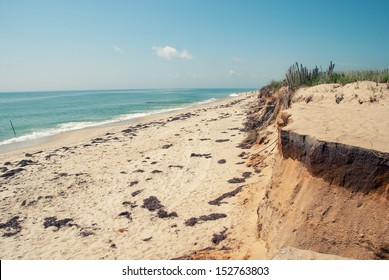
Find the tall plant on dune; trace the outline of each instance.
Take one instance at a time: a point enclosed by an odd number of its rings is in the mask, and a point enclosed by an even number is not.
[[[292,90],[301,86],[304,85],[310,86],[316,84],[321,83],[321,81],[329,80],[334,74],[335,64],[330,61],[327,71],[321,71],[316,65],[314,69],[309,69],[301,64],[299,65],[297,62],[290,67],[287,72],[285,80],[289,89]]]
[[[310,86],[322,84],[332,83],[336,83],[345,84],[360,81],[371,81],[379,83],[389,83],[389,69],[377,70],[358,70],[352,71],[334,72],[335,65],[331,60],[328,67],[324,72],[316,66],[312,69],[309,69],[301,64],[296,63],[291,66],[288,70],[285,76],[285,80],[289,90],[294,90],[302,86]]]

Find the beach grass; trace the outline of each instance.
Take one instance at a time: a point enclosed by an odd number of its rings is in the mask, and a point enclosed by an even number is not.
[[[323,70],[316,66],[312,69],[309,69],[305,66],[296,62],[296,63],[289,67],[289,68],[285,75],[285,79],[277,81],[273,80],[267,85],[278,90],[282,85],[286,85],[291,91],[303,86],[313,86],[323,84],[337,83],[344,85],[350,83],[362,81],[370,81],[378,83],[389,83],[389,69],[375,70],[361,70],[339,71],[334,71],[335,64],[331,61],[327,69]]]

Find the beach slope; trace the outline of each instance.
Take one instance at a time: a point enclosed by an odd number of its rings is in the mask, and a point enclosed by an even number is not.
[[[0,155],[1,224],[0,233],[1,259],[166,259],[177,258],[197,250],[210,249],[223,249],[227,243],[240,243],[232,240],[245,209],[238,200],[241,192],[249,185],[264,179],[253,174],[252,168],[246,166],[242,148],[237,147],[245,137],[241,131],[246,109],[255,96],[243,94],[225,100],[163,115],[146,118],[132,125],[88,130],[66,134],[63,139],[34,148]],[[254,210],[253,215],[252,231],[255,238],[255,223],[256,215]],[[257,250],[255,246],[246,250]]]

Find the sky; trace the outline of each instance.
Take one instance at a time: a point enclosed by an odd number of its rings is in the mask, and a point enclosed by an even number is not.
[[[0,0],[0,92],[16,91],[71,90],[102,89],[243,87],[248,88],[258,88],[273,80],[282,79],[289,66],[296,62],[311,67],[318,66],[327,67],[330,61],[335,62],[335,70],[368,69],[381,69],[389,67],[389,0],[354,1],[336,0],[317,1],[259,0],[107,0],[59,0],[55,1],[33,0]]]

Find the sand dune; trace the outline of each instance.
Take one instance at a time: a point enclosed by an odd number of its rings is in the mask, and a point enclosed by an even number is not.
[[[389,103],[389,90],[385,84],[377,84],[374,82],[360,82],[342,86],[334,84],[322,85],[301,89],[294,95],[293,106],[290,110],[286,110],[291,116],[291,121],[287,128],[288,130],[303,133],[325,141],[342,143],[385,152],[389,152],[389,135],[388,131],[389,125],[388,107]]]
[[[342,86],[337,84],[316,86],[297,90],[294,95],[294,101],[291,108],[281,113],[286,121],[279,121],[279,150],[276,156],[271,182],[266,188],[267,197],[258,206],[258,223],[261,223],[262,234],[267,243],[268,257],[283,258],[305,258],[309,259],[315,255],[306,254],[300,249],[355,259],[388,259],[389,241],[389,165],[389,135],[388,131],[389,112],[387,108],[389,100],[389,90],[386,84],[378,84],[371,82],[360,82]],[[296,247],[299,251],[286,249],[282,254],[283,248]],[[330,255],[325,258],[336,258]]]

